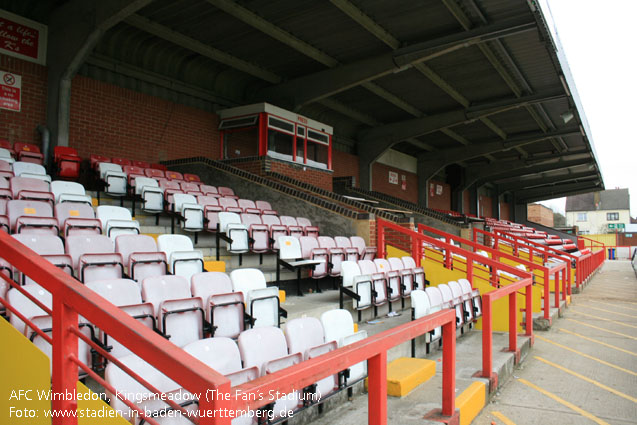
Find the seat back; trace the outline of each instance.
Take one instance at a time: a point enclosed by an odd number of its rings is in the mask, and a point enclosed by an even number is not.
[[[354,278],[361,275],[361,270],[357,262],[351,261],[343,261],[341,264],[342,283],[344,287],[354,287]]]
[[[191,291],[193,296],[202,298],[202,300],[206,301],[213,295],[224,294],[233,292],[233,287],[231,279],[226,273],[220,272],[204,272],[195,274],[191,278]]]
[[[141,295],[143,300],[152,304],[154,308],[154,314],[158,317],[162,314],[161,307],[163,301],[170,300],[182,299],[191,297],[190,285],[184,277],[173,275],[163,275],[161,276],[147,277],[142,282],[142,286]]]
[[[220,231],[223,233],[227,233],[228,227],[231,224],[242,224],[241,217],[239,214],[231,212],[220,212],[218,216],[219,218]]]
[[[19,229],[16,228],[16,223],[19,218],[24,216],[27,217],[53,217],[53,212],[51,204],[43,201],[27,200],[10,200],[7,204],[7,214],[9,219],[9,223],[13,233],[19,233]]]
[[[453,300],[453,295],[448,285],[443,283],[444,284],[440,284],[437,286],[441,293],[443,302],[445,302],[451,304]]]
[[[72,257],[74,269],[78,269],[80,257],[84,254],[91,254],[114,253],[114,248],[113,241],[106,236],[100,235],[76,235],[66,237],[66,253]]]
[[[81,184],[76,182],[57,180],[51,182],[50,189],[55,197],[55,203],[63,201],[63,195],[71,195],[86,196],[85,187]]]
[[[220,197],[219,194],[218,190],[215,186],[207,185],[203,184],[199,186],[199,190],[205,195],[210,196],[216,197],[214,198]],[[216,195],[218,196],[213,196]]]
[[[255,204],[254,201],[247,199],[239,199],[237,202],[239,207],[243,209],[245,212],[246,208],[254,209],[258,209],[257,208]]]
[[[288,321],[285,328],[285,334],[286,340],[290,354],[299,353],[303,354],[305,360],[308,358],[309,350],[325,343],[323,327],[319,319],[312,317],[300,317]]]
[[[199,176],[195,174],[188,173],[184,173],[183,176],[184,180],[190,182],[201,182],[201,180]]]
[[[180,181],[184,180],[183,176],[181,173],[174,171],[169,170],[165,172],[165,174],[166,178],[170,180],[175,180]]]
[[[198,196],[197,197],[197,201],[199,205],[206,206],[219,206],[219,202],[217,197],[206,195],[200,195]]]
[[[141,195],[144,188],[148,188],[152,187],[159,188],[159,184],[156,179],[148,177],[136,177],[135,182],[135,194],[140,195]]]
[[[295,218],[290,216],[280,216],[281,225],[282,224],[288,226],[298,226],[298,224]]]
[[[18,161],[13,163],[13,169],[14,175],[18,177],[24,174],[40,175],[44,176],[47,175],[45,167],[39,164],[28,162]]]
[[[387,259],[390,265],[392,271],[400,271],[404,269],[405,268],[403,263],[401,259],[397,257],[391,257]]]
[[[157,241],[158,249],[166,254],[169,266],[171,272],[185,277],[189,280],[192,275],[203,271],[203,256],[200,250],[194,250],[192,241],[187,235],[177,235],[166,234],[158,236]]]
[[[297,217],[296,220],[298,225],[304,227],[308,226],[312,226],[312,224],[310,220],[304,217]]]
[[[337,247],[346,248],[351,248],[352,246],[350,239],[348,237],[340,236],[335,236],[334,239],[335,243]]]
[[[351,236],[350,239],[352,246],[357,248],[359,252],[359,256],[361,256],[361,259],[365,251],[366,245],[365,241],[362,237],[356,236]]]
[[[11,177],[10,182],[13,198],[14,199],[36,199],[49,200],[53,201],[54,197],[51,197],[50,193],[50,184],[46,181],[28,177]],[[40,192],[36,194],[31,192]]]
[[[116,237],[115,240],[115,252],[121,253],[124,264],[129,264],[130,255],[133,253],[146,253],[157,252],[157,245],[155,241],[151,236],[143,235],[124,234]]]
[[[240,209],[239,205],[238,204],[236,199],[223,197],[219,199],[219,205],[225,209],[226,210],[230,208],[231,209]],[[237,211],[232,211],[235,212],[239,212]]]
[[[361,272],[361,274],[367,275],[371,275],[377,273],[378,273],[377,270],[376,265],[373,261],[369,260],[361,260],[357,262]]]
[[[283,260],[293,260],[303,258],[301,247],[299,240],[295,237],[291,236],[278,236],[279,258]]]
[[[107,173],[110,172],[123,173],[123,169],[122,169],[121,165],[112,163],[100,162],[98,166],[100,177],[103,181],[105,178]]]
[[[132,163],[129,159],[116,157],[112,157],[111,160],[112,163],[115,164],[122,166],[130,166]]]
[[[239,348],[244,368],[257,367],[261,372],[261,376],[265,375],[265,369],[264,367],[267,362],[287,356],[288,352],[287,344],[282,330],[276,327],[262,327],[247,330],[240,334],[238,341]]]
[[[344,337],[354,334],[354,323],[350,312],[343,309],[335,309],[322,313],[320,320],[323,327],[325,339],[326,342],[332,341],[336,341],[341,348]]]
[[[216,189],[218,189],[218,193],[223,197],[228,196],[236,196],[232,188],[220,186]]]
[[[149,167],[144,168],[144,174],[148,177],[157,179],[158,178],[165,178],[165,174],[162,170]]]
[[[183,350],[202,362],[219,373],[226,375],[241,370],[241,358],[239,349],[236,342],[230,338],[222,337],[214,337],[192,342],[184,346]]]
[[[245,306],[243,296],[241,292],[232,292],[228,293],[218,294],[211,295],[208,299],[207,310],[208,308],[208,315],[211,325],[215,327],[214,332],[214,336],[223,337],[236,338],[244,331],[245,321]]]
[[[425,291],[421,290],[414,290],[411,294],[411,303],[413,314],[413,319],[418,319],[430,314],[430,304],[429,299]]]
[[[25,317],[29,319],[35,316],[42,316],[48,314],[16,288],[10,288],[7,293],[7,299],[10,305],[18,311]],[[38,284],[27,284],[21,288],[44,305],[50,309],[52,308],[52,295]],[[25,324],[20,318],[9,310],[8,312],[10,323],[22,334],[24,334]]]
[[[436,307],[440,308],[443,306],[444,302],[443,296],[439,288],[437,287],[431,286],[433,287],[428,287],[424,290],[428,296],[430,302],[430,306],[432,307]]]
[[[278,287],[266,287],[268,288],[254,289],[247,292],[246,305],[247,312],[253,317],[254,321],[253,328],[260,327],[279,326],[279,292]]]
[[[95,219],[95,211],[90,205],[86,204],[71,202],[66,202],[55,205],[55,216],[57,219],[61,230],[62,229],[66,220],[70,218],[87,219]],[[101,229],[99,232],[95,231],[89,233],[96,233],[101,234]]]
[[[230,274],[230,278],[234,292],[241,292],[245,300],[247,300],[249,292],[256,289],[263,289],[267,287],[265,276],[261,270],[253,268],[234,269]]]

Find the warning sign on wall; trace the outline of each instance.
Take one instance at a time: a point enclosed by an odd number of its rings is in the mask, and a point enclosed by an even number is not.
[[[0,71],[0,108],[19,112],[21,107],[21,76],[16,74]]]
[[[390,184],[398,184],[398,173],[390,171],[389,172],[388,179]]]

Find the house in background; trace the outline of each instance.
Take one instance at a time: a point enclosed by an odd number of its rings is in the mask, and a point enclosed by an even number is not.
[[[566,197],[566,218],[567,226],[578,226],[580,235],[591,234],[598,234],[624,232],[631,219],[630,214],[630,210],[629,193],[628,189],[616,189],[589,193]]]
[[[553,211],[549,208],[543,205],[533,203],[535,204],[527,204],[527,220],[531,222],[540,224],[549,227],[554,227],[554,215]]]

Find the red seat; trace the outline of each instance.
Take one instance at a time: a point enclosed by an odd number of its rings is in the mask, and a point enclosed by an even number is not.
[[[117,164],[121,166],[132,165],[132,164],[131,160],[123,158],[121,158],[113,157],[111,160],[112,163]]]
[[[150,168],[157,169],[165,172],[167,171],[167,167],[165,165],[156,163],[151,163],[150,166]]]
[[[105,162],[110,164],[111,160],[111,158],[100,155],[92,154],[90,156],[90,162],[91,168],[96,169],[97,169],[99,163]]]
[[[150,166],[150,164],[148,162],[136,160],[132,160],[132,165],[137,167],[144,168],[149,168]]]
[[[166,178],[170,180],[183,181],[184,179],[183,175],[181,173],[174,171],[165,171],[165,174]]]
[[[201,182],[201,181],[198,175],[188,173],[184,173],[183,176],[184,180],[188,182]]]
[[[54,149],[54,162],[56,166],[56,174],[58,178],[74,180],[78,179],[80,171],[81,159],[78,154],[76,149],[70,147],[60,146],[56,146]]]
[[[33,144],[18,142],[14,143],[14,149],[16,153],[18,161],[29,162],[38,164],[43,165],[43,155],[40,151],[39,147]]]

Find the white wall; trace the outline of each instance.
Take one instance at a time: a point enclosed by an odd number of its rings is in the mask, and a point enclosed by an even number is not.
[[[572,211],[566,212],[566,220],[567,226],[578,226],[580,233],[597,234],[609,233],[608,224],[610,223],[615,224],[622,223],[626,225],[630,223],[630,219],[629,210],[603,210],[599,211]],[[607,213],[612,213],[617,211],[619,214],[619,220],[607,221]],[[577,221],[578,213],[587,213],[587,221]]]

